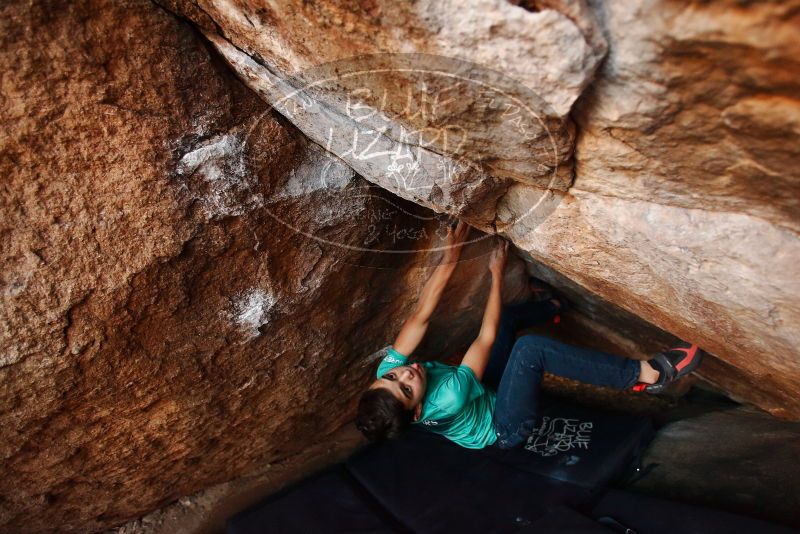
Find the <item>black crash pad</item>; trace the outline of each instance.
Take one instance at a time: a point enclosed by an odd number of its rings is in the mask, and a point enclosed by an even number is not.
[[[592,493],[625,472],[652,432],[648,419],[593,410],[544,399],[542,406],[544,426],[523,446],[506,452],[491,446],[480,450],[466,449],[420,427],[411,427],[402,439],[367,447],[344,462],[345,473],[334,470],[230,520],[230,533],[258,532],[256,525],[280,525],[283,530],[314,532],[324,524],[326,531],[346,531],[373,532],[389,526],[395,531],[404,528],[418,533],[461,532],[515,532],[533,525],[547,516],[552,520],[554,507],[565,505],[586,510],[590,508],[596,496]]]
[[[230,534],[260,534],[271,532],[306,534],[313,533],[369,533],[408,532],[379,507],[361,487],[352,480],[340,463],[268,498],[260,503],[234,516],[227,521],[226,531]]]
[[[544,428],[523,447],[504,451],[491,446],[480,450],[465,449],[439,436],[413,426],[401,440],[369,448],[347,460],[346,467],[378,502],[404,524],[416,532],[487,531],[514,531],[539,519],[554,505],[585,506],[592,498],[592,492],[624,473],[652,434],[652,428],[648,419],[634,416],[613,414],[554,401],[545,401],[542,406]]]
[[[378,502],[408,528],[419,533],[478,532],[514,531],[544,515],[551,504],[579,505],[588,502],[591,494],[587,489],[526,472],[498,462],[479,450],[465,449],[441,437],[413,427],[402,439],[367,449],[349,459],[346,463],[347,468]]]

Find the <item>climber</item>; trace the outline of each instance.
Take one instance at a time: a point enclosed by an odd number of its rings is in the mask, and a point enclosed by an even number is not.
[[[682,343],[646,361],[640,361],[569,345],[538,335],[525,335],[515,340],[518,330],[553,319],[566,310],[566,300],[555,296],[547,284],[531,278],[531,292],[541,295],[527,302],[501,306],[501,292],[509,242],[503,241],[493,250],[489,263],[492,283],[479,333],[457,366],[434,362],[409,362],[409,357],[423,338],[431,316],[456,265],[470,228],[463,222],[448,230],[446,253],[423,288],[415,311],[407,319],[378,367],[376,379],[360,399],[355,426],[372,442],[398,437],[408,424],[418,424],[464,447],[481,448],[491,445],[504,449],[513,448],[525,442],[536,426],[538,411],[538,394],[543,371],[595,385],[656,393],[697,368],[704,354],[696,345]]]

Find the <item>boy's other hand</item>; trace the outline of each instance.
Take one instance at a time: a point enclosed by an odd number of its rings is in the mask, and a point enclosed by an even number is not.
[[[448,228],[446,243],[446,247],[443,258],[442,263],[455,263],[459,259],[463,245],[467,238],[471,229],[469,225],[460,219],[455,228],[451,227]]]
[[[492,251],[489,263],[489,269],[493,276],[502,278],[504,271],[507,259],[508,245],[508,241],[502,240]]]

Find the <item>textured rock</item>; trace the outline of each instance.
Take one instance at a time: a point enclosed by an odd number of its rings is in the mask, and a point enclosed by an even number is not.
[[[351,420],[357,397],[375,370],[369,355],[387,342],[411,307],[436,253],[423,250],[440,242],[441,221],[423,209],[375,188],[269,110],[258,97],[242,85],[189,25],[149,2],[86,1],[70,3],[5,3],[2,8],[2,176],[2,304],[0,315],[0,528],[3,532],[87,532],[120,523],[197,490],[294,454]],[[443,304],[453,338],[462,343],[476,326],[488,282],[484,260],[465,261],[454,283],[465,293]],[[464,253],[474,258],[484,252],[485,240]],[[442,347],[444,339],[433,336],[427,346]],[[375,250],[409,252],[383,255]]]
[[[369,180],[424,205],[463,216],[477,226],[502,232],[533,258],[557,270],[589,291],[675,336],[697,342],[718,357],[702,374],[707,379],[779,416],[800,418],[800,295],[798,221],[799,184],[795,164],[800,128],[797,2],[681,4],[651,0],[628,2],[524,2],[530,9],[498,3],[375,3],[359,8],[334,2],[266,7],[257,2],[201,1],[168,3],[197,22],[242,78],[310,137],[337,154]],[[352,55],[378,52],[419,52],[456,56],[506,73],[532,88],[544,116],[555,118],[541,129],[556,132],[553,153],[567,155],[572,137],[566,114],[572,106],[577,128],[574,181],[569,179],[570,159],[552,158],[541,143],[514,145],[506,152],[514,128],[496,129],[498,116],[476,114],[466,103],[477,96],[465,93],[444,115],[469,131],[464,147],[469,164],[453,178],[432,159],[415,178],[425,185],[423,194],[393,176],[392,160],[378,159],[367,164],[348,148],[355,127],[347,122],[352,86],[342,83],[306,93],[306,106],[280,101],[291,88],[321,77],[312,66]],[[401,76],[392,81],[374,75],[368,95],[387,94],[390,105],[362,102],[370,117],[374,107],[393,110],[406,100],[401,88],[413,87],[419,100],[430,93]],[[407,126],[401,113],[386,113],[389,134],[376,145],[388,152],[398,144],[396,130]],[[585,89],[601,54],[609,53],[593,85]],[[381,67],[397,66],[391,56]]]
[[[677,207],[746,214],[796,232],[800,229],[800,200],[798,193],[797,142],[800,134],[799,69],[798,1],[744,4],[731,1],[682,5],[651,0],[620,3],[596,2],[594,6],[613,45],[600,75],[575,114],[581,129],[578,147],[580,190]]]
[[[244,81],[312,139],[337,155],[367,179],[403,197],[435,209],[466,217],[477,227],[492,228],[495,201],[513,183],[565,190],[570,184],[574,129],[566,116],[605,53],[605,42],[584,2],[568,2],[564,13],[554,9],[531,12],[502,0],[401,2],[378,2],[358,7],[342,3],[283,2],[266,6],[259,2],[163,1],[165,5],[195,20]]]

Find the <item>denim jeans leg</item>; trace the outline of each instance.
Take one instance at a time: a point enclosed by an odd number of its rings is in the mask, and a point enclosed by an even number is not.
[[[492,347],[490,358],[484,373],[483,383],[496,390],[498,387],[516,339],[517,331],[552,319],[557,314],[558,308],[549,301],[539,301],[537,302],[526,302],[518,304],[509,304],[502,307],[501,316],[495,341]]]
[[[565,344],[542,336],[528,335],[519,338],[514,345],[497,391],[494,419],[497,438],[495,446],[505,449],[516,447],[528,439],[538,421],[538,398],[542,375],[546,372],[591,384],[626,390],[637,382],[641,366],[638,361],[610,354]]]

